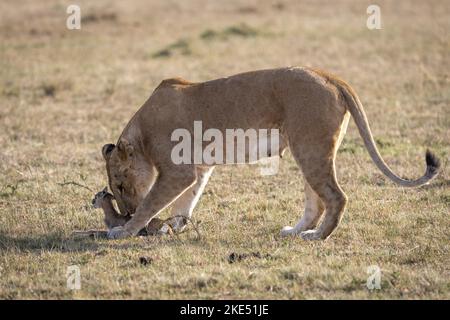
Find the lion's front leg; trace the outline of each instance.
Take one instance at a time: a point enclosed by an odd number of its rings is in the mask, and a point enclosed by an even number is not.
[[[195,184],[188,189],[173,203],[172,214],[173,219],[171,225],[172,229],[176,232],[181,232],[185,227],[187,223],[187,219],[183,217],[191,218],[194,209],[199,200],[208,181],[213,171],[214,167],[206,167],[208,168],[197,167],[197,180]]]
[[[153,217],[157,215],[174,201],[197,181],[194,166],[173,166],[160,169],[159,175],[155,183],[143,201],[138,207],[133,217],[122,227],[118,227],[111,229],[108,233],[108,238],[113,239],[125,238],[137,235],[139,231],[147,225]]]

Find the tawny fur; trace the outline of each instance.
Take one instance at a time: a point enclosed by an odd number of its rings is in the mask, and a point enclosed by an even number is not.
[[[348,199],[337,182],[335,171],[335,155],[345,133],[350,115],[353,117],[371,157],[379,169],[389,178],[400,185],[410,187],[427,183],[436,176],[440,162],[431,153],[427,153],[427,170],[421,178],[411,181],[400,178],[392,172],[380,156],[370,130],[362,105],[353,89],[342,80],[328,73],[308,68],[281,68],[249,72],[225,78],[199,83],[192,83],[179,78],[164,80],[128,123],[116,145],[108,144],[103,149],[109,183],[122,213],[135,215],[122,227],[115,228],[109,233],[109,238],[120,238],[134,235],[161,211],[172,203],[186,215],[190,215],[209,176],[204,174],[214,166],[200,165],[175,165],[171,159],[171,151],[176,142],[169,140],[174,129],[185,128],[192,133],[194,121],[202,121],[204,130],[211,128],[219,129],[224,135],[227,128],[258,129],[280,129],[280,153],[289,147],[306,180],[306,205],[304,214],[295,227],[283,227],[282,235],[298,235],[307,240],[326,239],[336,228],[341,219]]]

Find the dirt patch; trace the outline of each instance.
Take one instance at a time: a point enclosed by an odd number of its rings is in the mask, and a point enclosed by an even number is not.
[[[153,258],[145,256],[141,256],[140,258],[139,256],[139,263],[144,266],[151,265],[149,264],[153,263]]]
[[[262,254],[258,251],[256,252],[244,253],[240,253],[232,252],[228,257],[228,262],[231,264],[237,262],[239,262],[245,259],[251,258],[264,259],[272,259],[272,256],[269,254]]]

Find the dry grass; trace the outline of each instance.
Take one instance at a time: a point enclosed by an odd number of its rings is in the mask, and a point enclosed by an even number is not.
[[[368,1],[344,1],[332,5],[325,1],[113,1],[80,1],[83,18],[82,31],[70,31],[65,28],[66,1],[17,1],[0,4],[0,256],[0,298],[412,298],[450,298],[449,212],[450,202],[450,97],[449,52],[450,6],[448,1],[380,1],[384,29],[371,31],[365,27]],[[386,181],[372,164],[353,123],[338,156],[338,176],[351,201],[340,227],[329,241],[308,243],[298,239],[280,239],[278,233],[280,228],[297,220],[303,207],[303,181],[291,157],[281,162],[280,174],[272,177],[260,177],[256,167],[217,168],[195,213],[203,238],[197,241],[194,229],[177,237],[153,237],[119,241],[69,239],[72,231],[102,227],[101,213],[89,207],[93,192],[78,186],[59,184],[73,181],[98,191],[107,183],[100,148],[104,143],[114,142],[131,116],[163,78],[177,76],[200,81],[248,70],[288,65],[309,65],[332,71],[350,82],[361,97],[385,159],[401,176],[416,177],[424,172],[424,150],[428,146],[441,157],[443,172],[431,186],[410,190],[399,188]],[[73,292],[66,288],[66,267],[80,265],[83,289]],[[382,271],[381,289],[371,293],[365,286],[369,265],[379,265]],[[229,264],[228,257],[232,253],[250,253],[249,258]]]

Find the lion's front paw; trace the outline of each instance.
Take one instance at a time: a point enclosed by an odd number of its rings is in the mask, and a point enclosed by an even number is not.
[[[304,240],[309,240],[307,241],[314,240],[321,240],[322,238],[320,234],[317,230],[308,230],[300,233],[301,238]]]
[[[285,237],[298,234],[297,230],[294,228],[290,226],[284,226],[280,232],[280,235],[283,237]]]
[[[132,236],[132,233],[131,233],[126,230],[125,230],[123,226],[118,226],[109,230],[107,236],[108,239],[120,239],[127,238]]]

